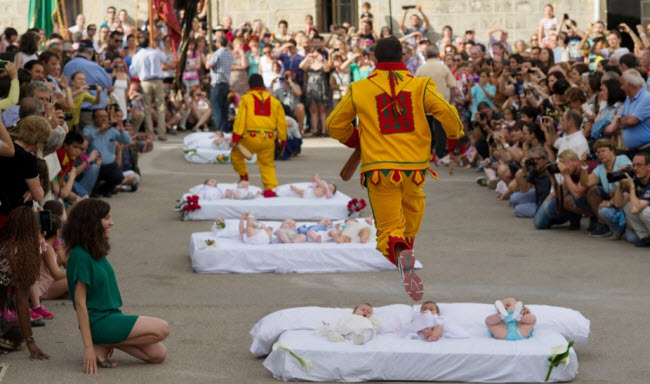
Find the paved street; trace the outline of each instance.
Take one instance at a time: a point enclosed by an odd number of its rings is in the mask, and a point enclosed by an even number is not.
[[[0,383],[272,383],[277,382],[249,351],[251,340],[248,332],[263,315],[284,308],[310,305],[348,307],[367,301],[375,306],[411,302],[401,286],[398,271],[299,275],[197,275],[191,269],[188,247],[190,233],[209,230],[210,222],[181,222],[172,207],[184,191],[212,176],[229,183],[237,179],[230,165],[199,165],[186,163],[182,155],[182,136],[175,136],[165,143],[156,142],[155,152],[140,157],[143,180],[139,192],[120,194],[110,199],[115,226],[111,232],[112,249],[109,259],[115,270],[126,312],[165,318],[171,325],[168,360],[161,365],[146,365],[118,351],[113,358],[121,365],[115,369],[103,369],[95,379],[82,375],[83,346],[70,300],[45,303],[56,317],[34,333],[39,346],[54,358],[47,362],[30,362],[26,351],[0,356],[0,364],[9,365]],[[515,295],[528,303],[564,306],[576,309],[592,321],[590,344],[576,346],[581,368],[576,383],[647,383],[650,376],[647,341],[650,337],[650,250],[604,239],[590,239],[584,230],[577,234],[564,228],[536,232],[530,220],[515,218],[506,202],[496,202],[493,192],[473,182],[478,175],[474,170],[458,169],[452,177],[445,166],[439,169],[440,181],[427,180],[427,210],[416,246],[417,255],[424,265],[425,298],[441,302],[492,302],[498,298]],[[337,174],[351,151],[330,139],[306,139],[302,155],[290,161],[278,163],[279,183],[307,180],[315,170],[326,180],[335,181],[341,190],[352,196],[367,198],[355,177],[348,183],[341,182]],[[250,168],[251,184],[261,185],[256,166]]]

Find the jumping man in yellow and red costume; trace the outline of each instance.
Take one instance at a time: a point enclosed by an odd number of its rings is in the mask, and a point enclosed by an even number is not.
[[[423,293],[423,284],[414,270],[415,258],[413,251],[414,240],[419,230],[425,207],[425,196],[423,188],[427,171],[436,177],[435,173],[429,170],[431,133],[425,114],[430,112],[442,125],[448,137],[447,148],[450,153],[458,146],[458,139],[464,136],[463,125],[456,110],[437,92],[435,83],[430,78],[414,78],[402,63],[402,47],[395,37],[379,39],[374,50],[378,65],[367,79],[352,83],[349,90],[328,117],[327,124],[331,137],[353,148],[360,146],[362,183],[367,189],[377,228],[377,248],[390,261],[399,268],[406,291],[413,300],[421,300]],[[358,129],[351,124],[356,115],[359,119]]]
[[[240,143],[252,153],[257,154],[257,162],[260,172],[264,188],[263,197],[276,197],[274,190],[278,185],[274,161],[276,140],[283,149],[286,145],[287,133],[287,127],[284,110],[280,101],[273,97],[267,92],[261,75],[253,74],[249,79],[250,92],[241,97],[238,112],[233,127],[232,146]],[[240,180],[248,180],[247,167],[242,153],[235,148],[231,153],[231,159],[234,170],[240,176]]]

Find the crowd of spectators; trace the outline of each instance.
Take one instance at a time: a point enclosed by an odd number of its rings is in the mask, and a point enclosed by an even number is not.
[[[126,11],[108,7],[104,22],[87,24],[84,15],[78,15],[67,33],[55,32],[48,36],[35,27],[20,34],[9,26],[0,38],[0,178],[0,229],[3,242],[25,228],[23,206],[45,207],[59,219],[40,220],[42,267],[36,282],[28,276],[5,279],[16,261],[14,247],[0,246],[0,286],[30,283],[31,319],[53,316],[38,301],[63,294],[59,282],[66,259],[60,243],[60,227],[65,224],[66,208],[89,196],[108,198],[119,191],[135,191],[139,183],[138,153],[152,151],[156,128],[159,141],[182,130],[230,131],[240,96],[249,91],[247,79],[252,74],[261,74],[266,87],[282,102],[295,136],[307,133],[317,137],[327,135],[326,116],[354,81],[366,78],[374,68],[373,45],[380,38],[393,35],[390,27],[377,25],[369,4],[364,2],[360,19],[318,30],[311,15],[306,15],[304,25],[295,27],[282,20],[270,28],[258,19],[237,25],[226,15],[214,29],[207,25],[207,9],[199,1],[199,13],[193,21],[180,88],[172,88],[178,66],[166,24],[160,20],[137,27]],[[533,218],[534,226],[543,229],[569,222],[570,229],[579,229],[582,216],[590,217],[589,236],[628,240],[640,246],[650,246],[650,98],[647,73],[650,66],[650,27],[608,26],[599,20],[581,27],[567,15],[558,20],[549,4],[529,41],[510,41],[506,29],[490,30],[483,43],[472,29],[458,35],[451,26],[444,26],[439,41],[430,40],[432,29],[426,10],[419,7],[404,9],[396,34],[402,44],[404,64],[414,75],[432,77],[441,95],[457,108],[467,132],[460,163],[486,173],[476,181],[497,191],[497,199],[509,199],[517,216]],[[433,118],[430,122],[436,138],[431,147],[439,162],[456,162],[457,156],[445,157],[443,129]],[[632,47],[621,47],[622,35],[631,37]],[[14,314],[7,308],[1,318],[11,318]],[[148,27],[152,27],[154,42],[149,40]],[[39,236],[22,236],[28,242]]]

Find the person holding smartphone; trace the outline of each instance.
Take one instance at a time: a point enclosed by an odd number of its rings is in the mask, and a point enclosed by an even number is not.
[[[430,21],[426,15],[422,10],[421,6],[419,4],[415,6],[403,6],[403,14],[399,25],[401,30],[404,35],[409,35],[413,33],[418,31],[422,33],[422,37],[427,36],[428,30],[428,26],[430,25]],[[410,27],[405,26],[406,17],[410,9],[414,8],[420,13],[421,17],[414,13],[410,17]],[[408,44],[415,46],[416,42],[414,37],[407,40]]]
[[[75,130],[80,130],[79,123],[82,106],[83,102],[91,102],[96,105],[101,102],[102,90],[101,86],[96,84],[91,86],[86,83],[86,77],[85,73],[79,71],[72,74],[71,78],[73,106],[72,111],[72,119],[66,123]],[[89,94],[88,90],[92,90],[96,91],[96,95]]]

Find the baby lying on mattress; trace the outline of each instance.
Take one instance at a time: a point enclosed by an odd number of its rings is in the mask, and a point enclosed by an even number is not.
[[[239,182],[234,190],[229,189],[223,190],[219,187],[216,179],[211,178],[206,180],[201,188],[195,192],[199,197],[201,199],[208,200],[231,199],[242,200],[254,199],[260,195],[260,191],[252,192],[249,188],[249,182],[245,180]]]
[[[272,240],[272,233],[273,229],[271,227],[267,227],[263,222],[255,219],[252,212],[247,212],[242,214],[239,224],[239,232],[244,243],[255,245],[261,245],[270,244]]]
[[[317,331],[318,335],[327,337],[330,342],[342,342],[346,340],[351,340],[354,344],[359,345],[363,344],[372,339],[381,328],[381,324],[374,314],[372,306],[366,302],[355,307],[351,315],[347,315],[338,320],[334,327],[323,321],[323,326]]]
[[[425,301],[421,306],[420,313],[414,316],[410,324],[401,328],[399,331],[400,337],[418,338],[426,340],[428,342],[435,342],[442,338],[444,321],[440,316],[437,304],[433,301]]]
[[[304,189],[299,188],[293,185],[290,186],[291,191],[297,194],[304,199],[330,199],[336,194],[337,188],[335,184],[327,183],[319,177],[319,176],[316,172],[312,177],[312,184]]]
[[[515,341],[529,338],[533,335],[536,322],[536,316],[532,314],[528,308],[523,305],[523,303],[515,298],[510,297],[495,301],[497,313],[489,316],[485,319],[485,323],[488,328],[489,335],[496,339]]]

